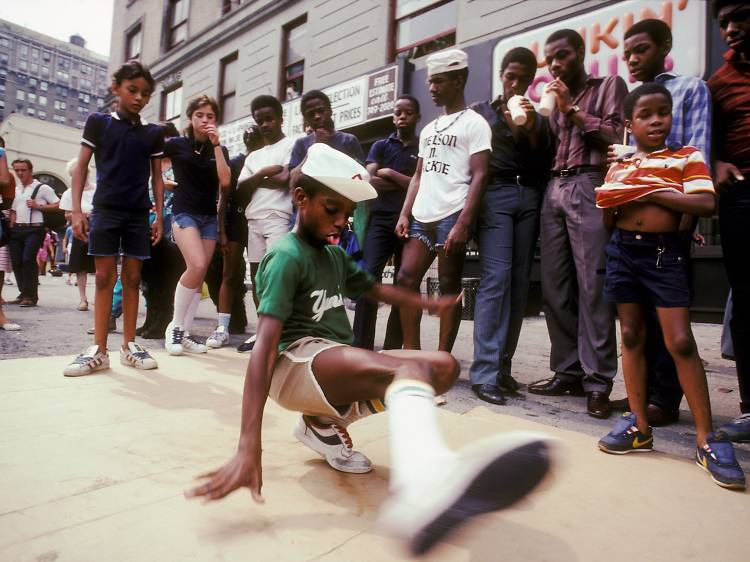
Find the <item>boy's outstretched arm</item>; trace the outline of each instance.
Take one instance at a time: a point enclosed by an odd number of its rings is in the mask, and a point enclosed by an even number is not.
[[[452,311],[455,306],[461,302],[462,294],[456,295],[445,295],[435,299],[421,296],[421,294],[406,290],[398,286],[375,283],[371,289],[364,294],[366,297],[395,306],[422,309],[440,315]]]
[[[277,350],[284,321],[265,315],[260,315],[257,329],[257,339],[247,368],[243,393],[241,431],[237,453],[223,466],[200,476],[208,481],[185,492],[187,498],[202,497],[206,500],[216,500],[221,499],[241,487],[248,487],[254,500],[259,503],[265,501],[261,495],[262,481],[261,452],[261,433],[263,412],[270,386],[273,366],[277,356]]]

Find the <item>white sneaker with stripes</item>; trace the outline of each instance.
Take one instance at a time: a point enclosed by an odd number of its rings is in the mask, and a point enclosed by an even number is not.
[[[93,345],[81,353],[69,364],[65,368],[63,374],[68,377],[83,376],[91,374],[95,372],[109,368],[109,358],[106,352],[100,352],[98,345]]]
[[[206,345],[202,343],[196,338],[190,334],[186,332],[182,340],[182,348],[183,352],[188,353],[200,354],[207,353],[208,349]]]
[[[120,360],[121,364],[144,370],[156,369],[158,366],[156,361],[149,353],[146,349],[134,342],[129,342],[127,348],[120,348]]]

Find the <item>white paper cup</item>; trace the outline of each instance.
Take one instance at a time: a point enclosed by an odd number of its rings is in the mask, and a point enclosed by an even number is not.
[[[551,114],[555,107],[557,102],[557,97],[555,93],[545,89],[540,101],[538,112],[541,116],[547,117]]]
[[[636,150],[633,146],[621,144],[612,144],[612,149],[615,155],[615,158],[619,160],[628,155],[634,154]]]
[[[520,105],[521,101],[524,100],[523,96],[518,95],[514,95],[508,100],[507,105],[509,112],[510,110],[511,117],[513,121],[516,125],[522,125],[526,123],[527,117],[525,110]]]

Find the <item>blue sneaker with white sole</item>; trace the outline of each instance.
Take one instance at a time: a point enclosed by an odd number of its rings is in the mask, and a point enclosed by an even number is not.
[[[750,413],[744,413],[730,422],[720,427],[718,431],[724,433],[732,442],[739,443],[745,443],[750,442]]]
[[[639,430],[636,425],[636,415],[627,411],[618,421],[612,431],[603,438],[599,440],[598,445],[601,450],[607,453],[616,454],[625,454],[635,452],[647,452],[653,450],[653,436],[645,434]]]
[[[724,488],[744,490],[746,486],[744,473],[736,458],[734,448],[727,435],[720,431],[708,434],[707,439],[707,444],[696,449],[696,464],[708,472],[716,484]]]

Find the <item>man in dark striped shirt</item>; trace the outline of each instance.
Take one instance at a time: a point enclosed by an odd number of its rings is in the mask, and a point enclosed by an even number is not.
[[[732,291],[733,304],[730,325],[734,348],[740,396],[740,417],[720,428],[735,442],[750,442],[750,263],[747,258],[750,245],[750,126],[750,7],[747,2],[736,0],[715,0],[714,13],[719,23],[721,35],[730,49],[724,56],[726,63],[715,72],[708,82],[714,102],[715,127],[713,135],[715,180],[719,193],[719,219],[723,257]]]
[[[587,411],[592,416],[606,418],[610,415],[609,395],[617,368],[614,311],[612,305],[603,299],[605,248],[609,237],[603,225],[601,210],[596,208],[594,188],[602,184],[606,168],[608,145],[623,142],[623,101],[628,89],[621,77],[613,76],[597,78],[587,74],[584,68],[585,46],[580,34],[565,28],[548,36],[544,50],[546,61],[555,80],[546,89],[556,95],[557,103],[549,119],[551,131],[558,141],[552,174],[541,210],[541,271],[546,320],[551,341],[550,366],[554,377],[529,385],[529,392],[545,395],[587,395]]]

